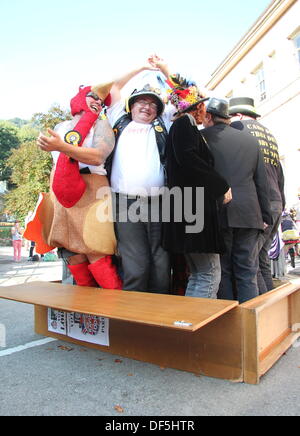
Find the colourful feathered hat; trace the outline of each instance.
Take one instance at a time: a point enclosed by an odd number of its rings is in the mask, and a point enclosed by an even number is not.
[[[205,101],[210,98],[204,96],[204,95],[198,88],[195,82],[186,79],[182,77],[178,74],[170,75],[166,83],[170,86],[169,95],[169,99],[174,106],[178,109],[178,113],[182,113],[187,112],[194,109],[198,104]]]

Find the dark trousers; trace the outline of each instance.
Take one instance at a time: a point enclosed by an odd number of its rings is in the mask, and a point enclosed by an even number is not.
[[[259,293],[262,294],[273,289],[274,288],[271,269],[271,261],[269,257],[268,252],[272,244],[275,235],[277,231],[281,221],[282,208],[282,204],[277,202],[271,202],[271,208],[273,220],[273,225],[269,225],[266,229],[260,236],[260,238],[258,246],[259,254],[258,258],[259,262],[259,266],[257,278]]]
[[[122,269],[123,289],[146,292],[161,293],[169,293],[170,285],[170,259],[169,255],[161,246],[161,201],[153,202],[148,202],[148,199],[140,201],[147,201],[148,211],[148,216],[142,214],[141,219],[136,222],[127,213],[131,208],[138,212],[140,208],[136,207],[138,200],[134,199],[127,200],[126,210],[120,202],[120,195],[116,197],[115,219],[115,227],[118,246],[118,251],[121,258]],[[151,214],[157,216],[157,212],[159,216],[159,221],[155,222],[151,221]]]
[[[32,240],[30,244],[29,257],[33,257],[33,254],[35,246],[35,242],[33,241]]]
[[[258,253],[259,229],[228,228],[223,230],[223,234],[226,247],[226,253],[220,256],[222,270],[221,281],[218,294],[218,298],[222,299],[231,300],[237,299],[241,303],[249,300],[259,295],[258,294],[257,278],[258,264],[257,257]]]

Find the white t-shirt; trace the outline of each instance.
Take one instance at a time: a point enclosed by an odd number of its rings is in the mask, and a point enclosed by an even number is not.
[[[159,153],[156,141],[156,137],[154,129],[152,125],[131,121],[120,135],[114,156],[111,177],[111,188],[115,192],[131,195],[154,196],[160,194],[160,188],[164,186],[164,171],[160,161]],[[124,103],[120,101],[107,110],[108,119],[112,127],[121,116],[125,114],[124,107]],[[164,111],[163,119],[168,131],[171,125],[171,119],[175,110],[173,106]]]
[[[65,121],[59,124],[55,128],[55,130],[59,135],[63,140],[66,133],[71,130],[75,127],[80,118],[80,115],[75,115],[72,120]],[[89,168],[90,172],[96,174],[102,175],[106,175],[107,173],[105,169],[103,164],[97,166],[89,165],[79,162],[79,169],[85,168]],[[88,148],[93,148],[93,144],[94,134],[95,129],[93,126],[90,130],[83,143],[82,146]],[[51,152],[54,164],[57,162],[60,152],[56,151]]]

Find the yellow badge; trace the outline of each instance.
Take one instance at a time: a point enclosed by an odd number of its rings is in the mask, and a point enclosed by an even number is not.
[[[80,133],[74,130],[66,133],[64,139],[68,144],[71,144],[75,146],[78,146],[81,140],[81,136]]]
[[[155,126],[155,130],[160,133],[163,132],[163,128],[162,127],[158,125],[159,126]]]

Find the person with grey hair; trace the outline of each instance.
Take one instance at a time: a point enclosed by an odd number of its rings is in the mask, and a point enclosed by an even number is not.
[[[258,257],[259,265],[257,281],[258,280],[259,293],[262,294],[274,288],[271,267],[271,260],[268,253],[275,235],[281,222],[281,215],[285,205],[284,182],[284,177],[282,168],[279,157],[277,141],[270,131],[256,119],[260,117],[254,106],[254,99],[247,97],[236,97],[229,100],[229,114],[233,116],[231,126],[241,131],[246,132],[254,138],[263,155],[267,177],[267,182],[269,186],[271,211],[273,219],[273,224],[267,227],[261,235],[258,247]]]
[[[231,127],[227,101],[212,97],[207,104],[203,124],[205,128],[201,132],[214,156],[214,167],[217,172],[226,179],[232,191],[232,201],[225,205],[221,205],[220,212],[221,222],[226,248],[226,253],[221,255],[221,263],[222,275],[218,294],[218,298],[229,299],[237,299],[241,303],[258,296],[257,275],[258,266],[257,257],[257,247],[260,234],[268,224],[272,224],[272,215],[270,209],[267,179],[262,155],[254,139],[246,132],[241,132]]]

